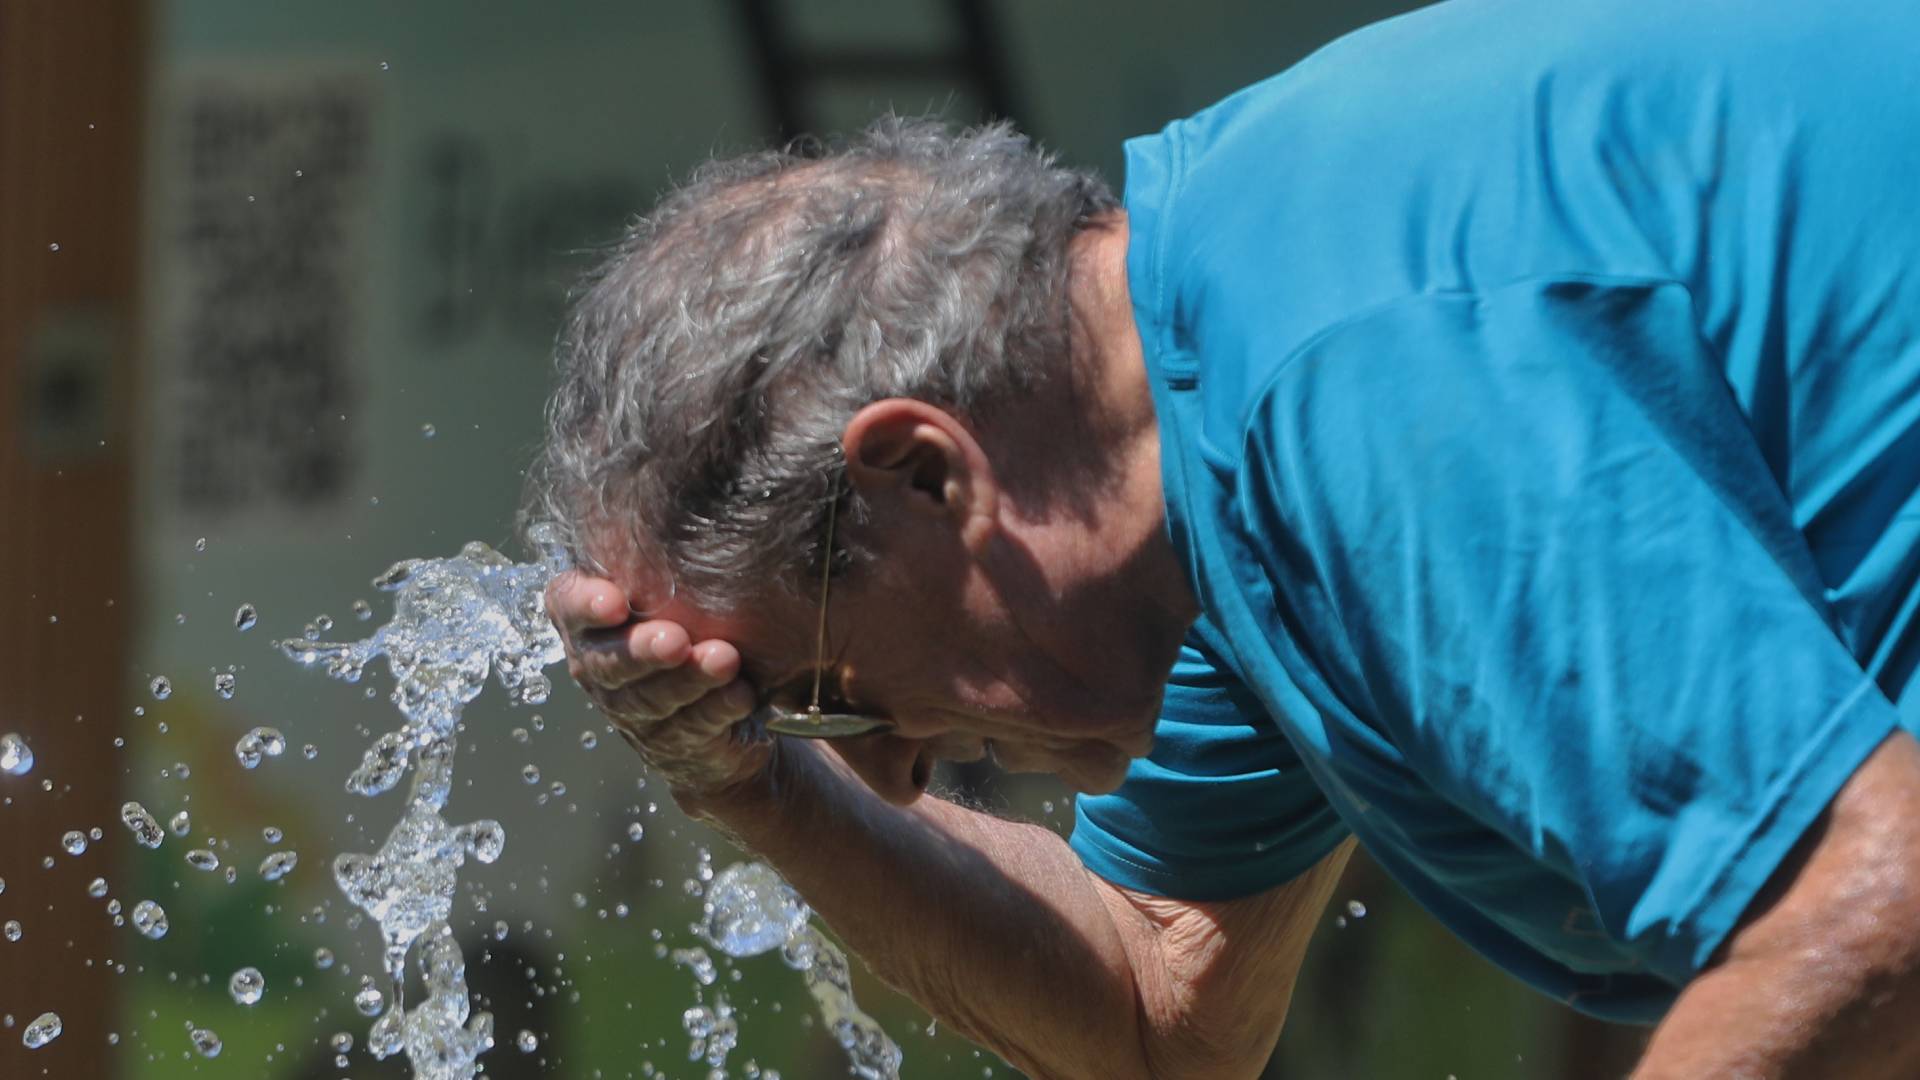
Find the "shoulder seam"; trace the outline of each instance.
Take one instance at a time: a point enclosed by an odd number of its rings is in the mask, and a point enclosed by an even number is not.
[[[1300,358],[1342,332],[1391,310],[1423,302],[1440,301],[1446,302],[1475,301],[1516,287],[1545,283],[1584,283],[1622,287],[1678,287],[1691,296],[1691,289],[1679,278],[1654,275],[1630,275],[1577,271],[1525,274],[1488,287],[1465,289],[1441,289],[1404,294],[1365,306],[1331,321],[1306,336],[1286,354],[1274,370],[1247,399],[1250,404],[1262,400]]]

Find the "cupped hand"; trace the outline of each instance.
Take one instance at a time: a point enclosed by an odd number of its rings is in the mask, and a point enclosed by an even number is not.
[[[758,695],[740,675],[741,659],[733,644],[718,639],[693,642],[685,628],[675,622],[634,618],[621,589],[610,581],[572,570],[557,576],[546,590],[547,612],[565,640],[569,671],[619,732],[680,799],[705,796],[755,778],[767,768],[772,740],[743,721],[753,712]]]

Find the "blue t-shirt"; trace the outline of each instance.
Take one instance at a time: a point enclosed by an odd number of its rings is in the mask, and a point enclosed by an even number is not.
[[[1920,8],[1909,0],[1553,3],[1457,0],[1352,34],[1287,72],[1128,146],[1129,280],[1161,425],[1168,529],[1204,609],[1169,685],[1155,747],[1116,794],[1081,799],[1073,844],[1092,870],[1134,889],[1202,900],[1250,895],[1300,874],[1349,833],[1446,925],[1511,973],[1575,1007],[1608,1018],[1652,1022],[1711,957],[1792,846],[1869,753],[1897,727],[1920,722],[1920,98]]]

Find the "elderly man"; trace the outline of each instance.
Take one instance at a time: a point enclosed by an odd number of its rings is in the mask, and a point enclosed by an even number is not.
[[[823,156],[770,153],[710,166],[662,202],[590,284],[566,336],[539,490],[589,567],[551,592],[579,676],[691,811],[772,860],[879,974],[1024,1069],[1050,1077],[1225,1077],[1257,1074],[1279,1035],[1303,949],[1355,839],[1453,931],[1530,985],[1602,1018],[1656,1024],[1644,1076],[1920,1076],[1920,690],[1920,67],[1910,4],[1526,4],[1462,0],[1376,26],[1129,149],[1125,205],[1000,127],[964,134],[890,120]],[[921,795],[935,761],[989,755],[1008,768],[1054,772],[1081,791],[1073,840]]]

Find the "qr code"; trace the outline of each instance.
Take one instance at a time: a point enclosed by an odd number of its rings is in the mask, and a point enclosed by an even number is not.
[[[184,88],[160,160],[169,164],[171,197],[161,212],[157,273],[170,300],[163,333],[164,375],[160,385],[167,481],[181,510],[202,516],[272,505],[312,510],[337,502],[351,483],[357,451],[340,418],[354,414],[357,392],[355,346],[370,141],[370,98],[350,84],[311,79],[298,81],[208,80]]]

